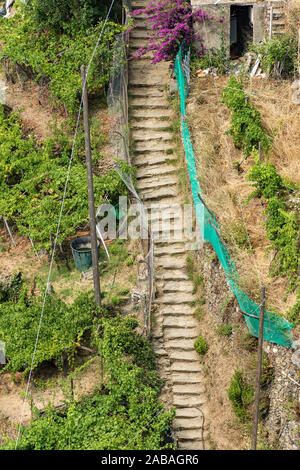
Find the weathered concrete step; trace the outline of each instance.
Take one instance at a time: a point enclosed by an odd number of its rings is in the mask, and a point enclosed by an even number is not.
[[[130,124],[131,130],[137,129],[150,130],[148,129],[154,130],[158,130],[162,132],[170,130],[169,125],[170,127],[170,121],[164,121],[160,119],[154,118],[148,118],[142,119],[142,118],[137,120],[135,119],[131,119]]]
[[[181,303],[174,304],[165,305],[159,304],[160,308],[160,314],[163,316],[169,316],[173,315],[175,319],[178,315],[192,315],[194,311],[194,309],[189,303],[179,304]]]
[[[195,352],[194,347],[194,345],[195,339],[190,337],[188,338],[180,338],[170,339],[166,338],[165,341],[165,348],[169,350],[170,349],[177,351],[181,350],[184,351],[188,351]],[[198,358],[195,354],[195,359],[199,359]]]
[[[165,269],[185,269],[186,267],[186,257],[179,255],[175,256],[171,256],[165,255],[167,256],[161,256],[157,258],[156,263],[157,266],[161,266]]]
[[[153,237],[154,242],[158,241],[163,242],[167,242],[172,240],[177,242],[181,242],[184,238],[183,230],[181,229],[176,229],[176,227],[170,227],[165,223],[162,228],[160,225],[159,227],[151,226],[152,237]]]
[[[131,110],[131,117],[134,118],[143,118],[145,119],[150,118],[154,118],[159,119],[162,123],[167,122],[167,120],[173,116],[173,113],[172,109],[166,108],[162,110],[161,109],[151,108],[143,109],[145,108],[135,108]],[[145,96],[142,93],[141,91],[141,96]]]
[[[138,86],[129,86],[128,91],[129,103],[129,107],[131,99],[136,98],[145,98],[149,99],[156,98],[165,99],[165,91],[163,86],[154,86],[150,87]],[[131,116],[133,116],[135,112],[141,111],[141,110],[145,112],[156,109],[159,112],[164,114],[167,112],[160,109],[162,108],[145,108],[147,109],[136,107],[138,108],[133,108],[130,112]]]
[[[150,167],[150,171],[152,165],[163,164],[167,163],[170,159],[166,153],[154,151],[151,155],[147,152],[140,154],[134,156],[133,159],[134,165],[138,167],[142,166],[146,168]],[[152,156],[151,160],[149,157],[152,155]]]
[[[139,193],[141,197],[144,201],[150,200],[151,201],[155,201],[158,199],[160,199],[174,197],[178,196],[179,192],[178,185],[173,185],[175,186],[170,186],[157,188],[149,189],[140,189]]]
[[[205,392],[205,388],[198,383],[188,383],[184,384],[180,383],[181,384],[176,383],[178,384],[173,384],[173,385],[172,389],[174,394],[179,395],[189,396],[194,397],[194,396],[199,397],[199,396],[204,394]]]
[[[174,292],[177,293],[181,292],[190,293],[193,289],[193,282],[191,281],[166,281],[164,282],[162,281],[157,283],[157,287],[162,291],[168,293]]]
[[[203,429],[201,425],[200,428],[191,430],[180,430],[177,432],[177,436],[179,440],[186,440],[190,441],[195,440],[201,441]]]
[[[179,449],[186,450],[204,450],[205,447],[204,442],[205,441],[199,440],[180,440],[178,444]]]
[[[198,408],[177,408],[176,411],[176,418],[190,418],[201,417],[203,416],[201,412]]]
[[[149,71],[145,70],[143,75],[142,77],[138,75],[138,70],[134,69],[129,72],[129,78],[131,86],[148,87],[156,86],[160,86],[163,84],[167,85],[168,84],[168,80],[162,80],[162,78],[152,73],[149,68]]]
[[[188,304],[194,300],[194,296],[190,293],[188,293],[178,292],[177,294],[175,292],[171,293],[164,293],[158,297],[156,298],[156,302],[159,303],[171,305],[174,304],[178,304],[178,305],[186,303]]]
[[[203,397],[195,395],[195,396],[190,395],[174,394],[173,397],[173,405],[177,407],[183,407],[188,408],[190,407],[201,406],[203,405],[205,401]],[[190,435],[190,439],[192,438]]]
[[[136,185],[138,190],[141,190],[151,188],[159,188],[165,186],[177,185],[177,176],[173,174],[166,174],[168,175],[164,175],[160,176],[156,175],[152,178],[142,178],[138,179]]]
[[[174,361],[181,361],[194,362],[198,363],[199,361],[199,357],[196,352],[196,351],[191,350],[173,349],[169,349],[168,351],[170,359]],[[191,370],[190,367],[190,363],[188,366],[189,370]],[[186,367],[187,369],[187,364]]]
[[[201,417],[197,417],[195,418],[186,418],[188,419],[182,418],[175,418],[173,422],[174,426],[178,429],[183,430],[202,430],[203,428],[203,418]],[[181,436],[179,432],[178,437]]]
[[[173,146],[171,142],[167,141],[146,141],[140,142],[142,141],[137,141],[135,145],[135,153],[146,153],[148,154],[152,149],[155,152],[163,153],[162,152],[166,153],[168,158],[171,159],[171,150],[173,153]]]
[[[203,379],[201,374],[199,372],[197,373],[188,371],[188,368],[187,371],[178,372],[174,372],[171,374],[172,382],[175,384],[199,384],[203,383]]]
[[[165,163],[162,163],[164,164],[148,166],[140,168],[137,169],[136,174],[137,179],[146,178],[153,178],[157,176],[165,175],[169,175],[173,173],[176,173],[177,171],[176,167],[173,165]],[[156,220],[154,219],[152,218],[152,220]]]
[[[183,361],[180,359],[173,361],[172,364],[170,366],[170,370],[173,372],[183,372],[187,370],[187,365],[186,361]],[[195,372],[193,373],[202,372],[202,365],[198,362],[200,361],[196,361],[189,364],[188,365],[188,369],[189,373]]]
[[[198,336],[198,332],[193,328],[165,328],[164,331],[164,336],[167,340],[174,339],[178,339],[185,338],[185,339],[189,338],[193,339],[194,342]]]
[[[186,252],[185,247],[185,242],[179,243],[174,242],[164,246],[161,244],[156,243],[154,249],[154,256],[174,255],[177,254],[183,254]]]
[[[147,109],[154,108],[163,108],[161,109],[169,108],[169,104],[166,99],[165,97],[161,96],[154,97],[148,96],[150,97],[145,97],[145,93],[144,92],[144,97],[136,97],[134,96],[130,99],[129,104],[130,107],[136,107],[149,108]]]
[[[151,141],[172,141],[173,136],[172,132],[167,131],[163,131],[148,129],[132,129],[131,132],[132,139],[136,141],[140,141],[145,142],[150,140]],[[151,145],[155,145],[155,142],[154,144]]]
[[[199,327],[199,323],[193,315],[190,315],[186,314],[188,315],[178,316],[168,316],[163,318],[163,327],[166,328],[172,328],[173,330],[177,329],[181,331],[183,329],[196,329]]]

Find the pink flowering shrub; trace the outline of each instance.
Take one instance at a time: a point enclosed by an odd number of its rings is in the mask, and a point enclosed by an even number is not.
[[[208,16],[200,9],[193,12],[190,3],[185,0],[152,0],[145,8],[136,10],[130,13],[133,18],[137,18],[142,14],[147,16],[143,21],[152,24],[148,42],[145,46],[138,49],[134,57],[140,57],[149,51],[153,51],[153,58],[152,63],[157,63],[161,61],[174,61],[175,57],[183,40],[189,45],[196,41],[201,41],[200,36],[193,31],[193,24],[208,19]],[[205,49],[201,42],[200,47],[196,52],[200,58],[203,56]],[[131,30],[135,28],[136,24],[128,29]]]

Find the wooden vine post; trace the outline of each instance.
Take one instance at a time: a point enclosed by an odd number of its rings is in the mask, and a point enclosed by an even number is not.
[[[85,144],[85,151],[87,172],[88,192],[89,215],[90,219],[90,234],[91,238],[92,260],[93,270],[94,292],[96,305],[101,305],[100,279],[99,275],[98,256],[97,242],[95,210],[94,195],[93,182],[92,163],[91,154],[90,131],[88,111],[88,101],[86,77],[87,77],[85,66],[83,64],[81,68],[82,88],[82,94],[83,108],[84,122]]]
[[[263,344],[263,332],[264,322],[265,300],[265,288],[263,285],[261,288],[261,300],[260,304],[259,325],[258,352],[258,357],[257,370],[255,391],[254,414],[253,426],[252,437],[252,443],[251,450],[256,450],[257,442],[257,437],[259,414],[259,406],[260,390],[261,374],[262,366]]]

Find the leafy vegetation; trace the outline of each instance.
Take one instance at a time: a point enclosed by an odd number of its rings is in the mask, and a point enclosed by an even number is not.
[[[275,257],[272,266],[271,274],[276,275],[287,275],[293,287],[297,281],[300,256],[298,240],[299,236],[299,222],[297,212],[291,212],[288,204],[285,200],[290,192],[297,187],[296,185],[283,179],[277,172],[275,166],[269,163],[262,164],[255,164],[251,169],[248,175],[248,179],[254,182],[253,186],[256,188],[249,199],[253,197],[263,197],[267,202],[267,207],[264,212],[267,216],[265,223],[267,236],[271,242],[270,248],[275,250]]]
[[[200,334],[194,344],[194,347],[197,352],[200,356],[202,356],[207,352],[208,348],[208,346],[206,342],[205,338],[203,338]]]
[[[236,415],[242,422],[246,422],[251,418],[250,411],[254,396],[254,391],[252,387],[246,381],[244,377],[242,372],[237,370],[231,380],[230,386],[228,390],[228,397],[232,404],[233,409]]]
[[[148,341],[136,333],[137,321],[131,317],[123,318],[117,316],[101,318],[99,335],[95,331],[94,341],[98,346],[100,355],[103,359],[105,371],[105,380],[94,393],[92,397],[86,397],[80,402],[70,401],[63,410],[58,411],[50,407],[43,416],[34,420],[29,427],[24,428],[17,449],[26,450],[102,450],[110,449],[121,450],[155,450],[174,447],[168,435],[175,411],[166,412],[158,398],[161,385],[161,381],[155,368],[155,356]],[[13,448],[14,443],[8,442],[3,448],[8,449]]]
[[[243,92],[243,83],[234,77],[230,77],[227,86],[223,91],[222,98],[222,102],[226,104],[232,113],[232,117],[230,129],[226,133],[232,135],[236,147],[241,149],[247,158],[251,154],[254,149],[259,149],[259,142],[263,151],[267,154],[271,147],[271,135],[265,131],[262,125],[259,111],[249,101],[249,97]]]
[[[59,143],[50,137],[42,144],[38,144],[32,134],[25,138],[19,117],[15,112],[7,116],[2,105],[0,108],[0,150],[1,154],[0,167],[0,191],[1,195],[0,208],[0,213],[15,222],[20,233],[29,236],[42,247],[49,250],[52,246],[57,226],[57,221],[65,186],[67,165],[70,157],[70,144],[68,139]],[[77,146],[70,174],[69,184],[65,201],[64,215],[59,236],[59,243],[69,236],[75,234],[76,228],[85,225],[88,221],[87,185],[83,151],[80,142]],[[95,204],[99,205],[106,195],[109,202],[116,204],[119,194],[126,194],[124,183],[114,170],[101,177],[94,175]],[[132,173],[128,165],[122,163],[123,168]]]
[[[79,109],[78,92],[81,88],[81,80],[80,69],[82,64],[88,64],[92,55],[93,50],[103,25],[101,21],[94,26],[90,22],[88,12],[87,19],[88,25],[80,21],[60,22],[59,16],[69,15],[70,10],[70,2],[59,2],[52,0],[57,6],[52,15],[49,15],[49,2],[39,0],[30,2],[30,8],[34,8],[35,15],[31,16],[30,11],[19,4],[18,10],[14,17],[0,19],[0,41],[2,45],[2,55],[9,60],[12,69],[14,65],[19,70],[18,74],[24,79],[33,78],[37,81],[43,81],[43,85],[48,82],[51,97],[56,100],[58,106],[64,105],[69,112],[74,114]],[[106,27],[90,68],[87,84],[89,93],[103,92],[108,83],[110,75],[110,67],[114,48],[115,36],[122,31],[122,27],[118,24],[108,21]],[[42,29],[35,20],[38,11],[44,19],[43,26],[52,21],[56,24],[62,24],[64,29],[60,34],[48,28]],[[84,12],[88,10],[88,2],[80,2]],[[13,69],[7,74],[8,78],[13,78]],[[37,4],[42,5],[41,9],[37,9]],[[72,13],[72,18],[77,18]]]
[[[95,25],[98,21],[106,15],[111,1],[109,0],[101,0],[101,4],[96,0],[27,0],[26,9],[35,22],[42,30],[49,29],[56,32],[68,31],[71,23],[79,29],[89,28],[91,25]],[[111,16],[117,21],[120,22],[121,5],[117,1]]]
[[[267,41],[260,44],[250,44],[249,49],[259,55],[260,55],[260,65],[264,71],[275,78],[286,77],[294,75],[297,70],[298,40],[296,36],[286,34],[282,35],[279,35]]]
[[[92,294],[81,294],[72,305],[68,306],[58,298],[47,296],[43,317],[43,321],[33,367],[34,369],[46,361],[56,361],[62,367],[62,355],[66,353],[70,364],[77,348],[86,331],[90,330],[96,318],[102,312],[101,308],[96,308],[94,303]],[[28,372],[31,365],[42,307],[43,297],[38,298],[29,295],[24,283],[20,289],[20,278],[15,278],[19,283],[18,295],[9,298],[0,304],[0,340],[5,342],[7,363],[2,369],[2,373],[7,370],[13,373],[20,371]]]

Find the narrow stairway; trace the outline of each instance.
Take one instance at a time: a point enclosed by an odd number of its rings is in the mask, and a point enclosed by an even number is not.
[[[173,239],[154,239],[154,259],[156,296],[154,304],[154,317],[152,329],[154,348],[157,354],[159,371],[166,383],[161,397],[168,407],[176,406],[176,416],[174,426],[179,449],[205,449],[205,394],[200,359],[194,348],[194,343],[199,333],[198,323],[193,315],[194,307],[190,304],[194,299],[193,286],[186,273],[186,240],[180,236],[181,225],[176,228],[176,222],[180,222],[175,216],[172,221],[175,226]],[[172,156],[173,146],[172,133],[168,128],[172,119],[172,108],[166,97],[166,87],[169,82],[169,68],[167,63],[151,64],[151,55],[147,54],[141,58],[129,61],[129,101],[131,140],[134,148],[133,163],[137,169],[137,187],[141,198],[147,208],[160,204],[162,217],[169,206],[182,204],[176,167],[168,161]],[[143,22],[130,33],[129,55],[133,53],[146,42],[149,24]],[[160,221],[152,217],[151,229],[155,238],[161,233]],[[132,10],[142,8],[147,4],[147,0],[132,0]],[[178,239],[175,238],[178,230]]]

